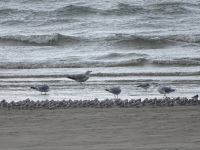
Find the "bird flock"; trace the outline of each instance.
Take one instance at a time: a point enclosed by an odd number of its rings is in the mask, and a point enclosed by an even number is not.
[[[168,94],[175,91],[175,89],[173,89],[170,87],[162,86],[164,85],[150,82],[146,82],[144,83],[136,84],[135,87],[140,87],[146,90],[147,92],[147,89],[151,87],[153,85],[155,86],[153,87],[158,87],[157,89],[160,94],[164,94],[165,97],[167,93]],[[81,84],[89,79],[90,75],[90,73],[93,71],[86,71],[86,73],[84,74],[79,74],[69,75],[66,77],[80,83]],[[36,85],[31,87],[31,89],[34,89],[41,92],[41,94],[44,93],[46,94],[50,89],[49,85],[45,84],[41,85]],[[121,90],[120,86],[116,87],[112,87],[105,89],[107,91],[113,94],[114,94],[115,98],[119,99],[118,98],[119,93],[120,94],[122,90]]]
[[[162,99],[150,99],[146,98],[142,102],[141,99],[136,100],[130,99],[132,100],[122,100],[118,98],[118,97],[122,90],[119,86],[115,87],[106,88],[105,91],[107,91],[111,93],[115,96],[115,99],[108,99],[101,101],[100,102],[97,98],[94,100],[77,100],[71,101],[73,100],[64,101],[66,100],[60,101],[49,100],[41,101],[32,101],[29,99],[27,99],[23,101],[16,102],[12,101],[13,102],[7,102],[3,99],[0,103],[0,107],[2,108],[15,109],[13,108],[24,109],[35,109],[44,108],[48,109],[63,108],[75,108],[86,107],[103,108],[107,108],[115,106],[122,107],[136,107],[136,108],[144,106],[168,106],[181,105],[179,106],[188,105],[200,105],[200,100],[198,100],[198,94],[194,96],[190,99],[186,98],[170,98],[166,96],[172,92],[175,92],[175,89],[174,89],[169,86],[165,86],[159,83],[146,82],[144,83],[135,84],[135,87],[139,87],[145,89],[146,92],[151,86],[158,89],[156,90],[161,94],[163,94],[164,98]],[[91,71],[86,71],[86,73],[82,74],[68,75],[67,78],[71,79],[81,84],[89,79]],[[38,91],[42,94],[46,94],[50,89],[49,85],[45,84],[41,84],[43,85],[39,85],[31,86],[30,88]]]

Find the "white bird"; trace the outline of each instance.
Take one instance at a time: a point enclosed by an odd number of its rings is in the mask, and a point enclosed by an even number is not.
[[[157,89],[160,94],[164,94],[165,97],[167,93],[168,94],[175,91],[175,89],[173,89],[170,87],[163,86],[162,84],[156,84],[158,85],[155,85],[159,87]]]
[[[150,82],[143,82],[145,83],[140,83],[133,86],[138,87],[140,87],[146,90],[147,92],[147,89],[151,87],[152,83]]]
[[[119,87],[111,87],[113,88],[105,89],[105,90],[115,95],[115,97],[116,95],[118,100],[118,96],[121,92],[121,88]]]
[[[44,85],[36,85],[31,87],[31,89],[34,89],[41,92],[42,95],[43,91],[46,95],[46,91],[47,93],[50,89],[50,87],[46,84],[42,84]]]
[[[81,84],[83,83],[81,82],[84,82],[88,80],[90,76],[90,73],[93,71],[86,71],[86,73],[85,74],[81,74],[69,75],[66,77],[68,78],[78,82]]]

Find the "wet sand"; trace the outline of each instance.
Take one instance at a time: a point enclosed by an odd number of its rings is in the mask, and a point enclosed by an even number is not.
[[[130,108],[91,108],[57,109],[49,110],[45,109],[29,110],[21,110],[13,109],[9,110],[5,109],[0,109],[0,150],[65,150],[134,150],[195,150],[200,150],[200,106],[177,106],[175,107],[159,107],[151,108],[153,107]]]

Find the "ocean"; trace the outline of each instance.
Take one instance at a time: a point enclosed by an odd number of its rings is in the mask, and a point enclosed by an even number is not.
[[[161,83],[170,86],[177,90],[167,96],[172,97],[191,97],[200,93],[200,5],[200,1],[196,0],[175,0],[171,1],[167,0],[89,0],[15,0],[5,0],[0,2],[0,100],[13,101],[17,101],[24,100],[28,98],[32,100],[92,100],[96,98],[100,100],[115,98],[112,94],[105,91],[105,88],[116,86],[120,86],[122,91],[118,98],[127,99],[164,98],[156,89],[152,87],[146,91],[145,90],[134,86],[136,83],[149,82]],[[84,73],[88,70],[92,70],[91,77],[82,85],[65,77],[68,75]],[[35,91],[29,87],[38,84],[48,84],[51,89],[46,95],[41,95],[39,91]]]

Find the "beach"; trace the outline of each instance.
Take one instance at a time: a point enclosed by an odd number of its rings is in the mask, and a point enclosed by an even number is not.
[[[198,99],[200,78],[200,2],[184,0],[167,1],[153,0],[117,0],[113,1],[103,0],[66,0],[44,0],[40,1],[26,0],[5,0],[0,2],[0,115],[0,150],[200,150],[200,121],[199,117],[200,111],[200,100]],[[92,71],[89,79],[81,84],[68,77],[81,76],[88,71]],[[167,90],[163,94],[163,89],[152,86],[147,89],[136,86],[144,83],[153,84],[162,84]],[[44,84],[49,86],[44,91],[39,87]],[[117,90],[104,90],[117,87]],[[119,86],[121,92],[119,96]]]
[[[141,150],[200,150],[200,140],[199,116],[200,110],[198,105],[196,106],[185,106],[163,107],[152,107],[130,108],[121,108],[117,107],[109,108],[79,108],[57,109],[18,110],[19,109],[0,109],[0,150],[36,150],[34,149],[43,150],[61,150],[63,149],[74,150]]]

